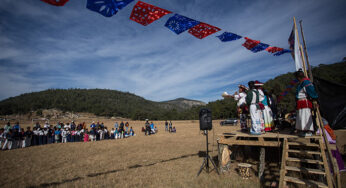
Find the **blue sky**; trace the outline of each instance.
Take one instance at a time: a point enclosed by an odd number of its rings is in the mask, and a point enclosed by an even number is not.
[[[0,100],[24,93],[54,88],[105,88],[131,92],[150,100],[161,101],[182,97],[200,100],[207,102],[220,99],[223,91],[234,92],[238,84],[245,84],[250,80],[258,79],[263,82],[280,74],[294,71],[294,63],[290,54],[275,57],[265,52],[253,53],[241,46],[245,39],[225,43],[221,43],[215,36],[227,31],[251,38],[275,46],[288,48],[287,40],[292,28],[294,15],[298,20],[303,20],[304,33],[307,44],[310,62],[314,66],[337,62],[346,56],[346,1],[328,1],[306,0],[302,1],[246,0],[144,0],[146,2],[171,11],[222,28],[220,32],[200,40],[186,32],[177,35],[163,26],[171,15],[167,15],[147,26],[143,26],[129,19],[133,7],[137,0],[128,5],[110,19],[86,9],[86,0],[71,0],[63,7],[55,7],[37,0],[0,0]]]

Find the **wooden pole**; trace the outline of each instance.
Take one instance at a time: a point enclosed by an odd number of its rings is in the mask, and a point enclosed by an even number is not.
[[[302,24],[302,20],[300,20],[299,23],[300,23],[301,33],[303,41],[304,49],[304,53],[306,58],[306,62],[308,67],[309,75],[309,79],[310,77],[311,82],[313,82],[313,78],[311,66],[310,65],[308,56],[307,51],[306,44],[304,36]]]
[[[299,39],[299,36],[296,24],[296,20],[295,17],[293,17],[294,23],[295,36],[297,36],[298,47],[301,55],[301,59],[302,57],[303,59],[301,47]],[[302,58],[303,67],[304,74],[307,78],[307,73],[305,63],[303,60]]]

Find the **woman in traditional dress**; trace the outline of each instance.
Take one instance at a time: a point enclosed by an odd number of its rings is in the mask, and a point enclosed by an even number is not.
[[[249,91],[247,92],[246,101],[246,102],[249,107],[249,109],[251,117],[251,125],[250,134],[259,135],[261,134],[261,117],[259,105],[259,92],[255,89],[254,82],[255,81],[251,81],[248,83],[249,87]]]
[[[302,70],[298,70],[300,71],[295,72],[295,76],[299,83],[296,90],[296,108],[297,112],[296,121],[296,131],[297,129],[299,135],[302,136],[311,136],[313,131],[314,131],[313,122],[311,111],[313,107],[313,100],[317,100],[318,96],[312,83],[308,78],[306,78]]]
[[[262,128],[262,132],[265,131],[265,132],[270,131],[273,129],[274,124],[273,119],[273,115],[270,107],[269,106],[271,103],[270,99],[266,93],[264,92],[262,87],[264,84],[258,81],[255,81],[255,86],[258,91],[260,96],[259,98],[260,102],[263,106],[261,108],[262,117],[263,121],[261,121]]]

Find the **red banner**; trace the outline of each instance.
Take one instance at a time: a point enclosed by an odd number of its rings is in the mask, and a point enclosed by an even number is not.
[[[130,19],[136,22],[145,26],[159,19],[165,15],[172,13],[172,12],[143,2],[142,1],[138,1],[136,5],[134,7],[131,14]]]
[[[63,6],[70,0],[40,0],[42,1],[55,6]]]
[[[201,23],[191,28],[190,28],[188,32],[197,38],[202,39],[208,36],[221,30],[220,28],[214,26],[201,22]]]
[[[245,43],[242,44],[242,46],[243,46],[249,50],[250,50],[254,47],[258,45],[260,42],[260,41],[253,40],[247,37],[245,37],[245,41],[246,39]]]
[[[271,53],[275,53],[283,50],[283,48],[275,47],[269,47],[265,49],[267,51]]]

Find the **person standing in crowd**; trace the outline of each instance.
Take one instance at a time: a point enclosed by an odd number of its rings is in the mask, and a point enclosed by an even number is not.
[[[115,136],[115,140],[116,139],[120,138],[120,135],[117,127],[114,132]]]
[[[119,128],[118,122],[115,122],[114,127],[115,129]]]
[[[11,130],[11,125],[9,121],[4,127],[4,131],[5,133],[9,132],[10,128]]]
[[[38,145],[42,145],[43,143],[43,130],[40,128],[37,129],[38,139]]]
[[[149,123],[148,119],[146,119],[145,128],[145,135],[150,135],[151,133],[150,127],[150,123]]]
[[[64,129],[61,131],[62,143],[66,143],[67,142],[67,138],[68,130],[67,128],[65,129]]]
[[[88,142],[89,140],[89,134],[87,128],[84,132],[84,142]]]
[[[59,143],[60,141],[61,131],[59,130],[62,130],[56,127],[54,132],[55,142],[55,143]]]
[[[169,123],[169,132],[172,132],[172,128],[173,126],[171,120]]]
[[[124,123],[123,120],[120,124],[119,128],[119,132],[122,132],[124,129]]]
[[[129,123],[127,122],[125,123],[126,131],[127,133],[129,128]]]
[[[33,134],[31,130],[31,127],[27,127],[27,130],[25,132],[25,143],[23,147],[27,147],[31,146],[32,134]]]
[[[152,133],[155,134],[154,124],[155,123],[151,122],[150,127]]]
[[[94,129],[96,126],[94,121],[92,121],[92,124],[90,126],[91,129]]]
[[[13,126],[13,129],[17,129],[18,132],[21,132],[21,128],[20,127],[19,122],[15,122],[17,123]]]
[[[2,145],[5,141],[5,137],[4,128],[1,128],[0,131],[0,150],[2,147]]]
[[[43,132],[42,140],[42,144],[44,145],[48,143],[48,134],[49,132],[47,127],[45,125],[45,127],[42,132]]]
[[[12,149],[12,145],[13,139],[12,129],[9,129],[7,133],[6,131],[5,138],[5,142],[2,148],[2,150],[6,150],[6,149],[10,150]]]
[[[168,131],[168,121],[166,119],[165,124],[165,131]]]
[[[296,90],[296,107],[297,111],[296,120],[296,129],[298,132],[299,136],[312,136],[312,132],[314,131],[313,122],[313,118],[311,112],[311,111],[314,107],[313,101],[317,100],[318,96],[317,92],[315,90],[314,86],[310,80],[306,77],[305,78],[304,72],[300,69],[299,71],[295,72],[295,76],[299,83]]]
[[[52,127],[51,125],[48,130],[48,144],[50,144],[55,143],[54,132],[53,128]]]
[[[251,125],[250,134],[259,135],[261,134],[261,120],[259,102],[259,92],[255,89],[254,82],[255,81],[251,81],[248,83],[249,89],[248,93],[247,91],[246,102],[249,107],[249,109],[251,117]]]

